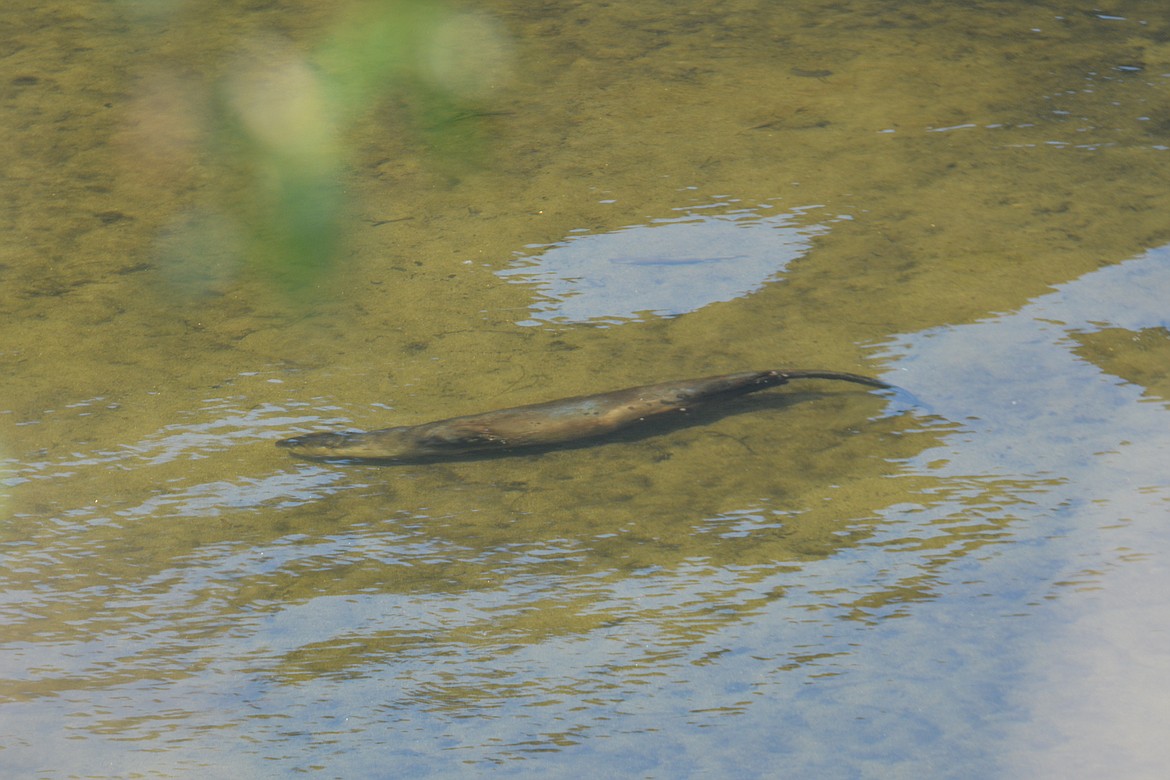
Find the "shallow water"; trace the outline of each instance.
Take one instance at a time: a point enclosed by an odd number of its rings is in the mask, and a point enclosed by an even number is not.
[[[1170,192],[1170,34],[1159,4],[1135,2],[1088,12],[1036,3],[791,3],[483,4],[474,15],[423,12],[407,4],[364,6],[126,3],[87,7],[43,2],[8,11],[3,79],[6,181],[0,266],[1,389],[0,770],[19,777],[466,775],[688,777],[1158,777],[1170,758],[1160,725],[1167,720],[1170,452]],[[659,433],[542,454],[394,467],[294,462],[271,442],[300,431],[397,425],[674,378],[777,366],[873,373],[914,397],[831,383],[797,382]],[[403,29],[403,66],[372,55]],[[675,224],[716,224],[716,233],[663,234]]]

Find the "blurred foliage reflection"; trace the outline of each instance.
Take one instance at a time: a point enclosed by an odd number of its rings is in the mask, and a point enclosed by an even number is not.
[[[494,19],[479,13],[452,10],[441,4],[411,0],[378,0],[350,6],[328,24],[320,42],[304,46],[275,35],[253,35],[233,42],[212,91],[208,137],[209,163],[217,172],[217,209],[232,222],[234,241],[208,253],[202,227],[183,227],[181,241],[200,244],[200,251],[170,247],[170,281],[180,283],[205,276],[220,282],[225,268],[251,269],[293,295],[317,293],[342,254],[346,211],[344,177],[349,155],[346,136],[367,113],[393,99],[401,117],[397,129],[420,137],[431,150],[466,160],[481,149],[467,125],[486,112],[480,103],[489,90],[508,80],[511,48],[505,31]],[[215,267],[209,257],[226,252],[242,259]],[[203,215],[192,222],[198,226],[210,221]]]

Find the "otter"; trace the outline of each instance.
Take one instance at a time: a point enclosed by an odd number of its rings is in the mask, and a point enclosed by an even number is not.
[[[299,457],[325,460],[344,459],[392,462],[415,462],[560,445],[598,437],[662,415],[687,412],[698,407],[781,385],[795,379],[822,379],[843,381],[892,390],[892,385],[867,376],[833,371],[800,369],[755,371],[646,385],[594,395],[580,396],[414,425],[363,432],[324,432],[307,434],[277,441],[276,445]]]

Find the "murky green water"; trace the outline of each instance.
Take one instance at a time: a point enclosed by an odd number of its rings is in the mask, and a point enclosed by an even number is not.
[[[1170,758],[1160,725],[1167,721],[1170,455],[1170,21],[1153,1],[1077,8],[1039,3],[490,3],[445,10],[434,5],[133,2],[19,4],[0,12],[2,118],[0,484],[0,770],[19,777],[378,777],[500,774],[541,777],[1156,777]],[[793,384],[668,432],[537,455],[391,467],[294,462],[271,443],[299,431],[405,424],[661,380],[769,367],[816,367],[875,374],[910,390],[918,406],[849,385]]]

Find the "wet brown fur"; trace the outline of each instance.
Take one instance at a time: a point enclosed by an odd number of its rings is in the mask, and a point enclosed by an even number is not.
[[[392,461],[412,461],[458,457],[467,455],[564,444],[601,436],[661,415],[685,412],[703,405],[782,385],[793,379],[821,379],[845,381],[881,388],[892,387],[880,380],[850,373],[816,370],[773,370],[741,373],[647,385],[588,396],[581,396],[421,424],[364,432],[334,432],[312,433],[275,442],[297,456],[316,459],[350,459]]]

